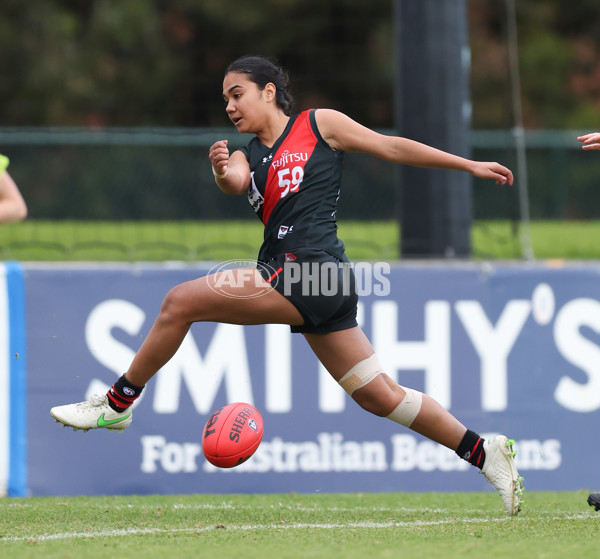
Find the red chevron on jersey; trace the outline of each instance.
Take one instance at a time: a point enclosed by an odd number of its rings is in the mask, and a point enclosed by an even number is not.
[[[263,223],[266,224],[276,204],[289,195],[296,193],[300,189],[304,174],[304,167],[312,154],[317,143],[317,138],[312,129],[309,118],[309,111],[304,111],[298,116],[286,138],[279,147],[273,158],[268,174],[265,188],[262,219]]]

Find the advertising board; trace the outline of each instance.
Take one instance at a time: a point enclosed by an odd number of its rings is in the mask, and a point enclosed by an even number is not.
[[[174,358],[150,381],[133,412],[134,423],[121,434],[100,430],[76,433],[55,423],[48,413],[52,406],[85,400],[91,393],[104,391],[125,371],[158,312],[165,293],[174,285],[205,274],[208,267],[30,267],[24,270],[27,329],[27,452],[20,455],[26,473],[18,490],[33,495],[74,495],[176,493],[397,491],[448,491],[479,490],[488,487],[482,475],[451,452],[392,422],[371,415],[358,407],[323,369],[302,337],[282,325],[242,326],[210,323],[194,324]],[[597,487],[596,451],[589,441],[600,416],[600,269],[596,264],[560,266],[474,263],[456,264],[409,264],[361,263],[355,269],[360,296],[359,320],[387,372],[402,384],[429,393],[471,429],[483,435],[502,432],[517,441],[518,465],[528,489],[567,490]],[[208,464],[201,453],[202,428],[213,409],[233,401],[249,402],[260,410],[266,427],[263,442],[254,457],[240,467],[222,471]]]

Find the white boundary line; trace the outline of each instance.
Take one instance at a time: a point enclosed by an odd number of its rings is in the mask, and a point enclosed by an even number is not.
[[[184,533],[195,534],[222,529],[226,531],[258,531],[271,530],[275,531],[313,529],[331,530],[348,529],[381,529],[421,527],[460,524],[493,524],[519,520],[509,517],[501,518],[457,518],[445,520],[389,522],[312,523],[271,524],[251,524],[233,525],[219,524],[202,527],[174,529],[148,528],[83,532],[72,532],[52,534],[33,535],[17,537],[1,537],[0,542],[8,542],[33,541],[38,542],[60,540],[70,540],[94,538],[160,534],[179,534]],[[596,518],[596,514],[582,514],[550,517],[550,520],[579,520]],[[532,519],[523,517],[523,521]]]

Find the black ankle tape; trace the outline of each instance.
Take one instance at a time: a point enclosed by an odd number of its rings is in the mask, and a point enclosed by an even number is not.
[[[482,468],[485,460],[485,452],[483,448],[484,439],[482,438],[476,433],[470,430],[467,430],[456,452],[458,456],[480,469]]]
[[[107,393],[109,406],[114,410],[118,412],[121,412],[131,406],[140,395],[144,387],[141,387],[134,385],[128,381],[124,374],[123,374]]]

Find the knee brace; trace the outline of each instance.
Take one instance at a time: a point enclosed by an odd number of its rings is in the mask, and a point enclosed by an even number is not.
[[[384,372],[378,360],[377,356],[374,354],[358,363],[347,372],[338,382],[347,393],[351,396],[357,390],[363,387],[370,382],[378,375]],[[421,409],[423,393],[406,387],[401,386],[406,395],[394,410],[386,417],[395,422],[410,427]]]

